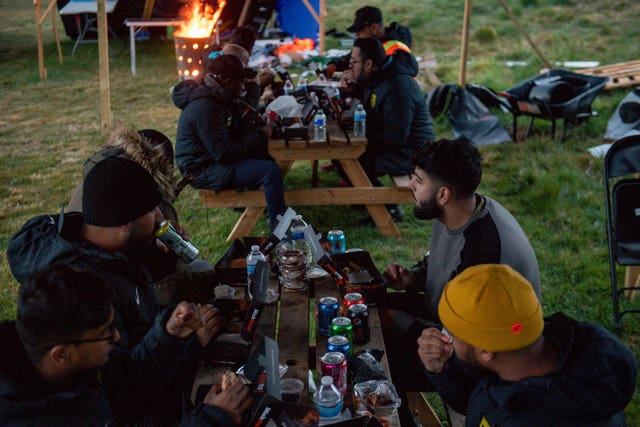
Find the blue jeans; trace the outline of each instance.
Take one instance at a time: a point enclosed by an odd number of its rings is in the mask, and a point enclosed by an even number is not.
[[[285,213],[286,208],[284,197],[284,190],[283,177],[280,169],[275,162],[271,160],[253,159],[245,159],[236,164],[231,177],[228,186],[234,188],[257,188],[261,185],[264,185],[264,193],[267,205],[270,226],[272,231],[278,223],[277,215]]]

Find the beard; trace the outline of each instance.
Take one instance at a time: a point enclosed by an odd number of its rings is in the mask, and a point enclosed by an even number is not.
[[[441,217],[443,210],[438,204],[436,199],[435,194],[426,201],[419,202],[419,204],[414,207],[413,214],[416,219],[423,220],[432,220]]]
[[[474,351],[474,347],[470,347],[465,350],[464,355],[458,357],[463,363],[466,366],[471,370],[481,375],[493,374],[494,372],[480,364]]]
[[[128,246],[133,249],[147,248],[153,246],[156,239],[155,230],[158,226],[156,225],[151,233],[145,233],[145,230],[139,225],[134,222],[133,221],[131,229],[131,233]]]

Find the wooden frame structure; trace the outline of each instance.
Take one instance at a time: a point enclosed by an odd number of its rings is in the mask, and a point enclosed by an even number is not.
[[[49,4],[43,13],[42,10],[42,4],[40,0],[34,0],[34,4],[36,12],[37,40],[38,59],[39,67],[39,75],[41,80],[47,79],[47,73],[44,62],[43,24],[49,14],[51,14],[54,38],[57,46],[59,61],[61,65],[63,63],[63,59],[59,35],[57,27],[57,20],[58,12],[56,2],[56,0],[49,0]]]

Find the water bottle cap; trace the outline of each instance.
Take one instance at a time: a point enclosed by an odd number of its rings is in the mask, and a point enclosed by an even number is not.
[[[258,251],[260,247],[259,245],[252,245],[251,248],[252,251]]]
[[[321,384],[324,385],[329,385],[333,383],[333,378],[330,376],[323,376],[321,379]]]
[[[295,221],[296,220],[300,220],[302,219],[302,215],[300,214],[298,214],[294,216]]]

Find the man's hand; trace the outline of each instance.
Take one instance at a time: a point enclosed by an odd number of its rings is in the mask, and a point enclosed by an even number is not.
[[[198,329],[203,327],[204,323],[200,314],[196,306],[183,301],[178,304],[172,313],[165,327],[168,334],[180,338],[185,338]]]
[[[190,240],[190,236],[186,230],[177,223],[175,222],[173,222],[171,223],[178,233],[184,240],[188,241]]]
[[[342,74],[340,81],[340,86],[344,88],[348,87],[353,84],[355,84],[355,78],[352,70],[350,69],[346,69]]]
[[[444,334],[436,328],[426,328],[417,341],[418,345],[418,354],[423,364],[428,371],[435,374],[441,372],[444,368],[447,362],[453,354],[453,338],[449,335]]]
[[[331,78],[336,71],[337,68],[335,64],[331,63],[330,65],[329,63],[323,71],[327,78]]]
[[[398,264],[392,263],[385,268],[384,275],[387,279],[388,285],[397,290],[403,290],[417,288],[415,273],[412,271],[404,268]]]
[[[256,77],[258,84],[263,88],[270,85],[274,80],[274,73],[272,73],[269,69],[265,69]]]
[[[217,334],[224,325],[225,322],[223,317],[219,315],[219,310],[211,305],[197,306],[199,311],[203,324],[196,332],[199,341],[203,347],[206,346],[213,336]]]
[[[223,410],[229,414],[236,425],[240,424],[242,420],[242,413],[249,408],[253,400],[249,393],[249,389],[240,381],[236,381],[233,385],[223,391],[220,385],[214,385],[207,394],[204,399],[203,403],[209,405],[216,407]]]

